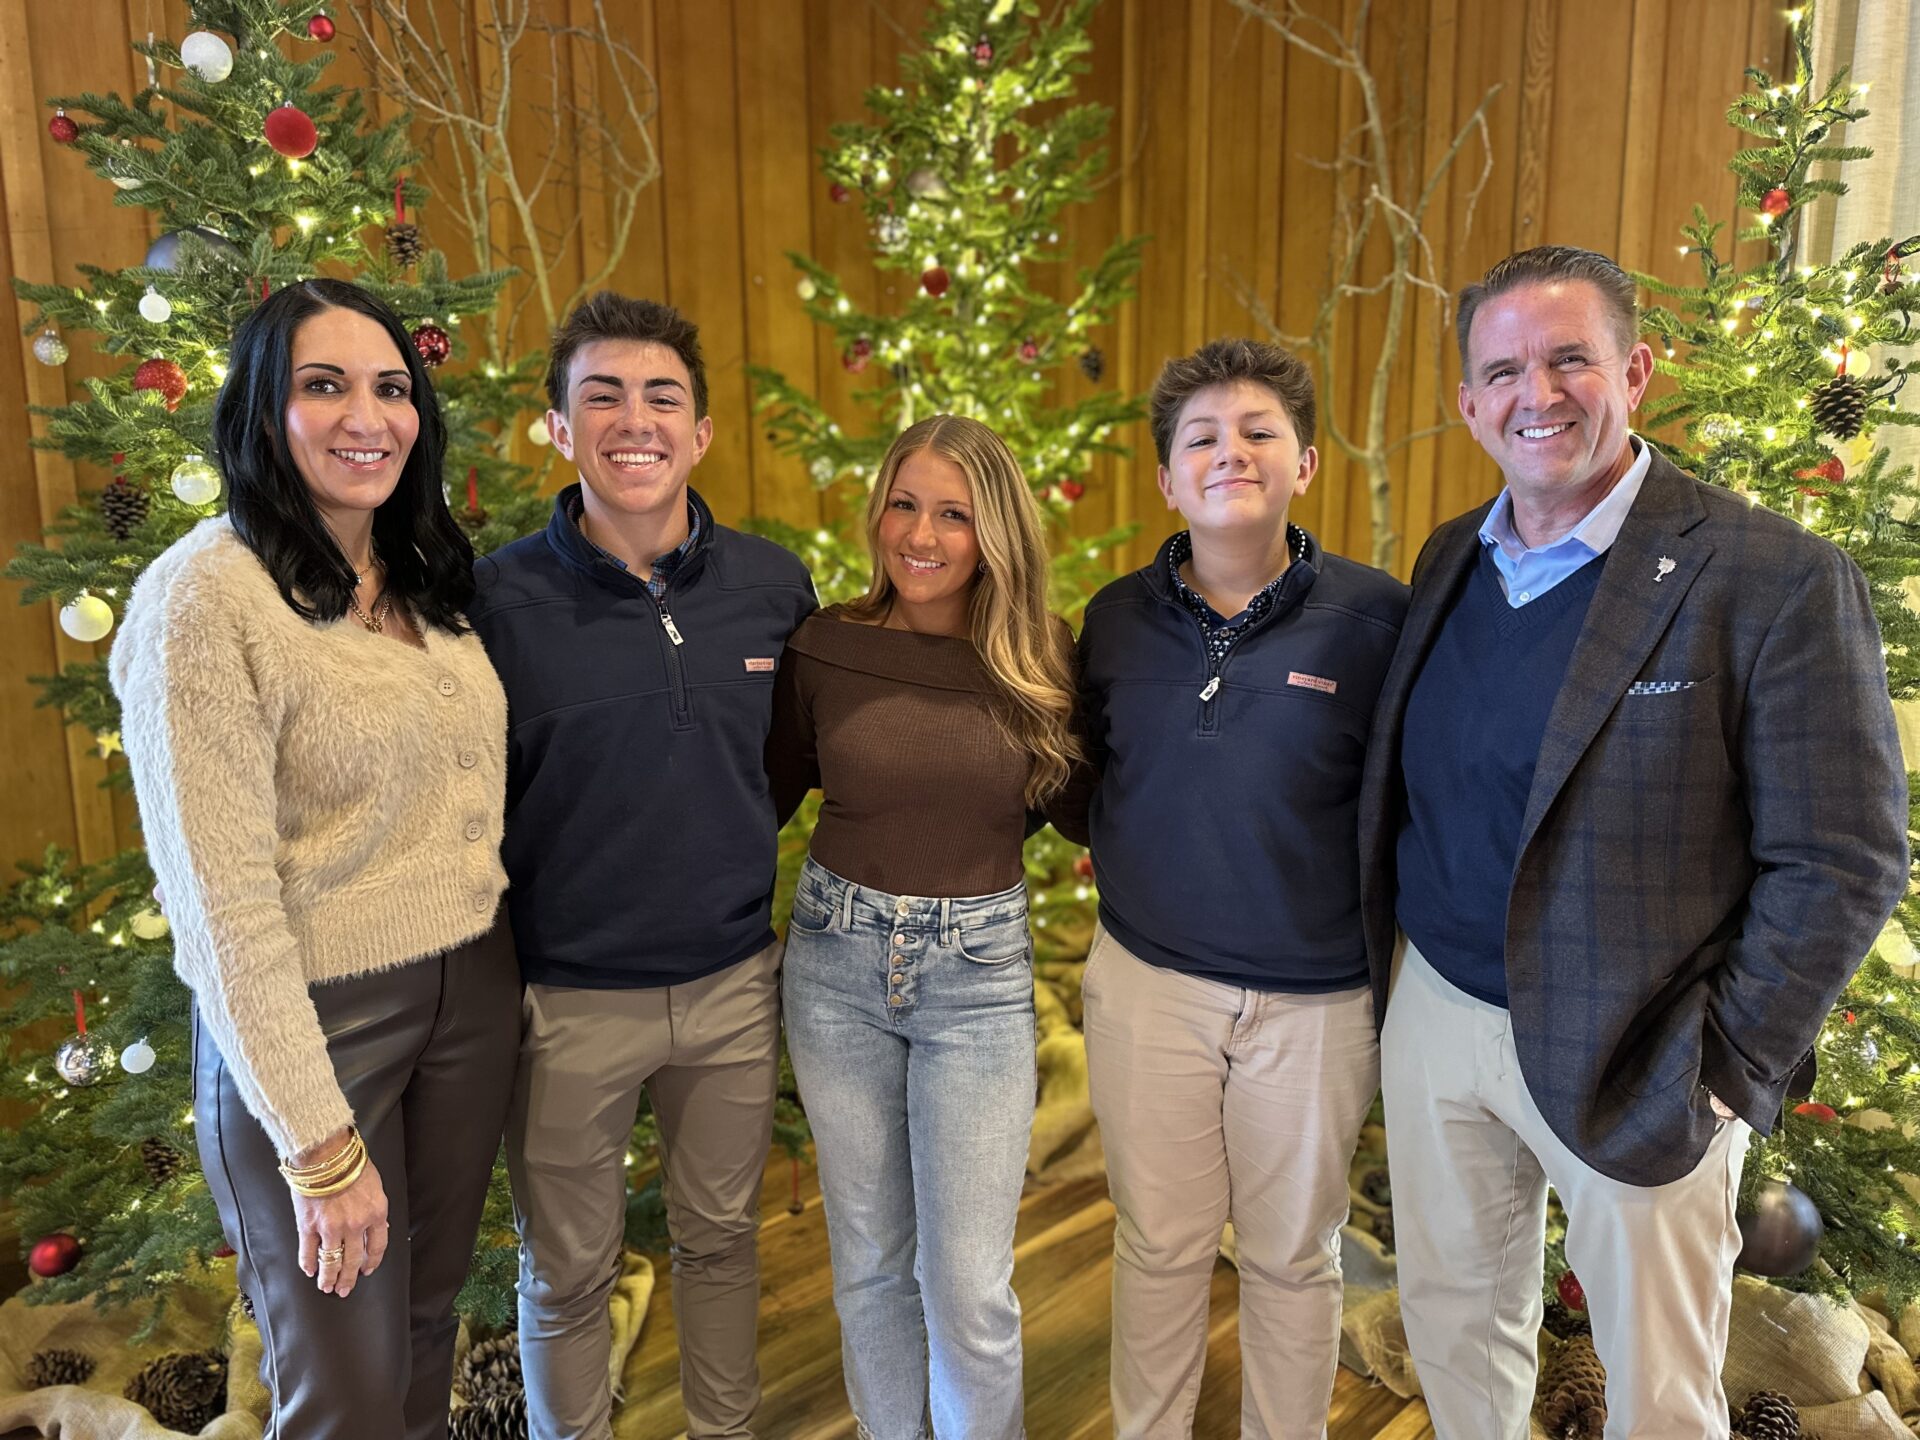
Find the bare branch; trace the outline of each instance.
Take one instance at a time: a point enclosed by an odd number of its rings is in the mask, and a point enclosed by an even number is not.
[[[1414,113],[1388,117],[1365,50],[1372,0],[1358,0],[1347,13],[1345,28],[1308,11],[1300,0],[1228,0],[1242,15],[1261,21],[1293,47],[1336,70],[1358,95],[1360,119],[1338,142],[1330,159],[1306,162],[1333,175],[1335,218],[1327,275],[1310,333],[1304,337],[1284,336],[1266,306],[1243,280],[1233,281],[1237,298],[1267,334],[1314,355],[1329,438],[1364,470],[1368,481],[1373,563],[1391,568],[1396,557],[1390,461],[1414,442],[1445,431],[1444,424],[1390,437],[1388,401],[1415,299],[1423,293],[1437,297],[1444,320],[1451,296],[1425,227],[1431,205],[1469,142],[1477,135],[1483,148],[1483,170],[1465,199],[1467,229],[1493,164],[1486,114],[1500,87],[1491,87],[1419,183],[1417,199],[1402,199],[1413,192],[1410,163],[1395,169],[1395,145],[1403,150],[1422,133]],[[1353,381],[1340,362],[1344,312],[1354,300],[1384,305],[1384,323],[1366,363],[1365,401],[1357,406],[1343,393]],[[1383,270],[1368,266],[1367,251],[1378,236],[1386,241],[1390,259]]]
[[[528,281],[511,302],[504,302],[491,339],[492,359],[504,362],[514,325],[529,304],[536,305],[548,329],[617,268],[630,241],[641,194],[661,173],[654,127],[660,95],[652,73],[603,0],[593,0],[589,17],[545,20],[531,0],[472,0],[453,7],[411,0],[344,0],[356,16],[359,47],[377,88],[429,123],[454,184],[449,203],[481,267],[519,263]],[[608,208],[608,248],[580,284],[564,295],[555,280],[573,256],[589,194]],[[514,90],[515,76],[538,75],[543,62],[547,81],[535,104]],[[514,118],[538,115],[538,139],[513,134]],[[540,217],[565,212],[572,217],[563,227],[545,226]],[[556,194],[569,192],[582,203],[556,206]]]

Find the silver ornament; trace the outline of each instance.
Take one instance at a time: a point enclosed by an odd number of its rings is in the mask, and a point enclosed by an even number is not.
[[[920,166],[910,172],[905,181],[906,190],[913,198],[933,201],[943,201],[951,198],[951,192],[943,177],[930,166]]]
[[[905,248],[910,238],[910,232],[906,220],[897,214],[887,213],[879,217],[875,224],[874,231],[876,243],[882,251],[890,254],[899,252]]]
[[[831,459],[825,456],[814,458],[809,467],[809,474],[816,484],[824,485],[832,480],[837,471],[837,467]]]
[[[75,1088],[89,1087],[105,1077],[114,1063],[114,1048],[100,1034],[74,1035],[60,1046],[54,1060],[54,1067],[65,1082]]]
[[[36,360],[45,365],[52,367],[63,365],[70,356],[67,344],[57,331],[49,328],[35,338],[32,347]]]
[[[226,237],[206,227],[197,226],[163,235],[149,248],[143,263],[147,268],[171,271],[179,266],[181,241],[185,235],[195,236],[213,253],[235,263],[242,260],[242,252]]]

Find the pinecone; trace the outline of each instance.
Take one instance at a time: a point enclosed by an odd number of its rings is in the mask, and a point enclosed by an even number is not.
[[[1585,1315],[1574,1312],[1557,1299],[1546,1302],[1543,1320],[1544,1328],[1559,1339],[1568,1340],[1578,1337],[1590,1337],[1592,1333],[1591,1320]]]
[[[30,1360],[27,1371],[27,1386],[34,1389],[58,1385],[83,1385],[94,1371],[97,1364],[93,1358],[79,1351],[57,1348],[51,1348],[34,1353]]]
[[[1104,357],[1099,348],[1091,346],[1077,358],[1082,373],[1090,382],[1099,383],[1104,373]]]
[[[386,231],[386,242],[388,250],[395,263],[403,267],[412,266],[424,252],[424,245],[417,225],[409,222],[391,224]]]
[[[149,512],[150,504],[147,494],[120,476],[109,484],[98,496],[98,507],[106,530],[117,541],[125,542],[145,520]]]
[[[495,1391],[455,1412],[449,1430],[449,1440],[524,1440],[529,1433],[526,1398],[523,1390],[516,1387]]]
[[[1395,1249],[1393,1215],[1390,1208],[1375,1213],[1370,1219],[1370,1230],[1374,1237],[1388,1252]]]
[[[1787,1396],[1777,1391],[1761,1390],[1749,1396],[1744,1409],[1734,1422],[1736,1427],[1745,1440],[1802,1440],[1797,1408]]]
[[[1600,1440],[1606,1427],[1605,1374],[1589,1337],[1579,1337],[1566,1342],[1551,1362],[1540,1386],[1537,1414],[1543,1427],[1556,1440]]]
[[[1381,1206],[1391,1206],[1391,1185],[1388,1171],[1383,1166],[1370,1169],[1363,1173],[1359,1186],[1361,1194],[1371,1203]]]
[[[146,1407],[163,1426],[195,1435],[226,1411],[227,1359],[217,1351],[198,1352],[176,1352],[159,1357],[137,1373],[124,1389],[124,1397]]]
[[[503,1335],[473,1344],[463,1362],[455,1379],[455,1391],[471,1403],[477,1403],[492,1394],[523,1390],[523,1378],[516,1332],[509,1331]]]
[[[157,1137],[149,1137],[141,1143],[140,1149],[142,1164],[153,1186],[160,1186],[178,1174],[185,1165],[185,1157],[179,1150]]]
[[[1842,440],[1850,440],[1860,433],[1868,401],[1867,389],[1856,376],[1839,373],[1815,391],[1811,398],[1811,413],[1820,430]]]

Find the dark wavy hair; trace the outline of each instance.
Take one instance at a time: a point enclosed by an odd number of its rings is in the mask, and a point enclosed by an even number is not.
[[[239,326],[231,342],[228,375],[214,404],[214,458],[227,488],[228,513],[236,533],[269,571],[288,606],[308,620],[333,621],[345,614],[356,583],[353,567],[324,522],[287,445],[284,422],[293,387],[291,356],[295,331],[310,318],[329,309],[351,310],[372,319],[390,335],[410,376],[410,399],[419,417],[419,431],[392,495],[373,512],[373,552],[385,569],[387,589],[426,622],[457,635],[467,629],[462,613],[474,594],[472,545],[449,511],[442,486],[447,433],[428,373],[398,317],[370,292],[342,281],[317,277],[280,290],[258,306]]]

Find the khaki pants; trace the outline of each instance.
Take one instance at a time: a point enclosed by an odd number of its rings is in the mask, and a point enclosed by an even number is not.
[[[1728,1332],[1732,1264],[1740,1247],[1734,1207],[1750,1129],[1739,1119],[1724,1124],[1691,1175],[1655,1188],[1626,1185],[1587,1168],[1549,1129],[1529,1094],[1516,1059],[1509,1013],[1452,987],[1408,943],[1394,979],[1383,1037],[1383,1076],[1403,1314],[1409,1345],[1439,1440],[1526,1440],[1535,1388],[1547,1185],[1552,1184],[1567,1212],[1566,1254],[1587,1295],[1597,1351],[1607,1373],[1607,1440],[1701,1440],[1729,1435],[1728,1407],[1719,1381]]]
[[[1107,1155],[1110,1190],[1116,1207],[1111,1389],[1116,1435],[1122,1440],[1174,1440],[1191,1435],[1204,1359],[1211,1274],[1224,1224],[1234,1223],[1240,1278],[1243,1438],[1324,1437],[1337,1357],[1342,1294],[1338,1236],[1349,1210],[1348,1173],[1359,1130],[1379,1082],[1370,990],[1304,995],[1260,992],[1147,965],[1098,929],[1082,983],[1091,1095]]]
[[[672,1290],[689,1436],[696,1440],[745,1438],[761,1394],[756,1359],[759,1201],[778,1078],[778,943],[747,960],[686,985],[620,991],[530,985],[524,1003],[521,1066],[508,1128],[508,1158],[521,1241],[519,1324],[531,1433],[535,1440],[608,1440],[611,1434],[609,1295],[617,1275],[626,1211],[626,1153],[644,1084],[660,1129],[667,1217],[672,1246]]]

